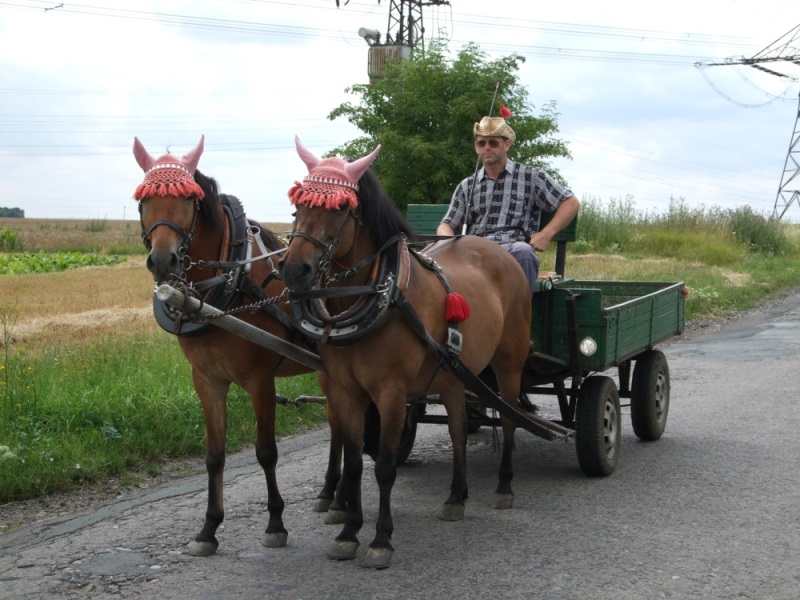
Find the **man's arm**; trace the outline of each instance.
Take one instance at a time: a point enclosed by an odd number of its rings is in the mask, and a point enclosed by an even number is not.
[[[554,236],[568,225],[573,220],[579,209],[580,204],[576,196],[572,195],[561,203],[548,224],[540,231],[533,234],[529,243],[536,251],[541,252],[545,250]]]

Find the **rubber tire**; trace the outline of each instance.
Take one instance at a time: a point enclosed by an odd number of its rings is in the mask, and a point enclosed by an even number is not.
[[[614,381],[608,376],[592,376],[585,379],[580,386],[575,415],[575,438],[577,455],[580,467],[587,476],[608,476],[615,470],[620,452],[621,440],[621,414],[618,388]]]
[[[639,355],[636,360],[632,379],[631,392],[631,417],[634,433],[640,439],[646,441],[655,441],[661,437],[665,429],[669,409],[670,395],[670,376],[666,356],[660,350],[649,350]]]

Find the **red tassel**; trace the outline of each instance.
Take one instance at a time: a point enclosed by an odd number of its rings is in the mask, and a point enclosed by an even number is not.
[[[445,320],[451,322],[461,322],[466,320],[470,315],[470,309],[468,304],[464,297],[456,293],[449,293],[446,300]]]

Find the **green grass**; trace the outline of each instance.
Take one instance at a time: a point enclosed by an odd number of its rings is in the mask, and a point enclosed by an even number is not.
[[[205,447],[205,428],[203,414],[191,381],[190,368],[174,339],[158,332],[108,340],[78,348],[44,351],[33,356],[14,352],[13,345],[3,356],[0,372],[0,502],[34,497],[138,470],[146,470],[163,458],[203,454]],[[240,388],[232,386],[228,402],[228,451],[236,451],[255,441],[255,425],[250,397]],[[324,407],[312,404],[277,406],[276,430],[280,436],[319,424],[324,418]],[[279,392],[291,398],[304,393],[320,395],[314,375],[278,380]]]

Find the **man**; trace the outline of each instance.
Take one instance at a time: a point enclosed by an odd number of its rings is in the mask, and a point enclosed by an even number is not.
[[[465,178],[455,190],[448,211],[437,229],[437,235],[452,236],[466,224],[466,234],[479,235],[496,241],[508,249],[522,267],[533,295],[535,283],[538,277],[539,259],[536,253],[546,249],[554,235],[566,227],[578,212],[579,202],[575,195],[542,170],[509,160],[507,154],[516,139],[515,133],[502,117],[487,117],[474,125],[475,148],[483,165],[474,177]],[[549,223],[539,231],[541,211],[554,213]]]

